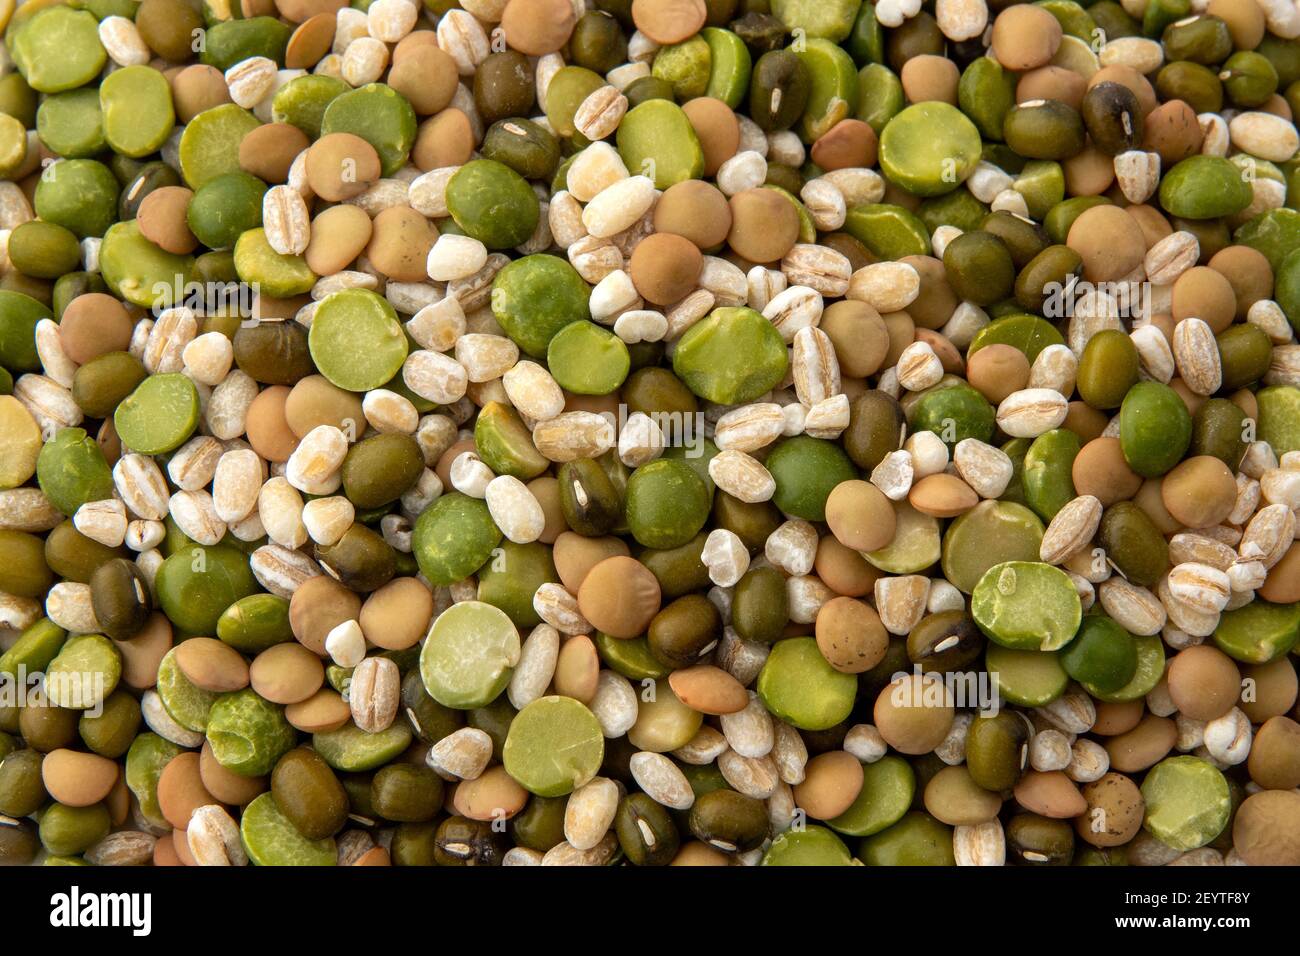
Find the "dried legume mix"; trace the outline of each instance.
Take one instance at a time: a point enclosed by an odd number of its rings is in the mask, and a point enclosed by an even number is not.
[[[1300,621],[1300,157],[1300,9],[1293,0],[878,0],[239,0],[2,0],[0,11],[0,781],[0,861],[116,865],[1300,864],[1300,743],[1295,660]]]

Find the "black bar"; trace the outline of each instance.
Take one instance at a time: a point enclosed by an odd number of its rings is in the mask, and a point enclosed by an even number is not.
[[[1002,869],[796,869],[764,868],[698,869],[436,868],[419,872],[399,868],[301,869],[292,872],[253,868],[179,870],[37,867],[9,873],[5,906],[25,935],[56,938],[72,933],[139,941],[130,925],[95,928],[51,925],[56,909],[68,924],[74,885],[84,914],[93,894],[148,894],[148,938],[152,941],[198,941],[204,932],[249,946],[291,931],[295,942],[335,942],[354,931],[382,946],[423,932],[431,945],[475,939],[498,947],[511,940],[532,944],[564,937],[563,921],[573,920],[571,939],[589,938],[599,928],[631,941],[656,926],[675,935],[689,928],[740,938],[771,944],[784,927],[804,934],[815,925],[889,934],[922,926],[936,939],[966,930],[994,945],[1003,933],[1055,942],[1109,935],[1196,933],[1217,938],[1250,930],[1286,932],[1296,923],[1291,874],[1285,870],[1237,867]]]

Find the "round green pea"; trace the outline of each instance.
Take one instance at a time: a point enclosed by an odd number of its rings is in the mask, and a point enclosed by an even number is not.
[[[559,797],[570,793],[591,780],[599,770],[605,755],[604,739],[599,722],[587,707],[571,697],[546,696],[532,702],[519,711],[510,725],[502,753],[505,771],[522,786],[539,797]]]
[[[143,236],[136,220],[114,223],[105,231],[100,249],[100,265],[103,278],[109,289],[127,302],[146,308],[164,308],[181,301],[193,276],[194,260],[192,256],[175,255],[164,251]],[[263,291],[271,294],[268,286]]]
[[[858,18],[860,3],[856,0],[772,0],[772,12],[790,31],[801,30],[808,36],[828,39],[837,43],[846,39]]]
[[[855,65],[848,53],[835,43],[825,38],[813,37],[793,46],[797,54],[807,67],[811,83],[807,102],[797,130],[805,143],[812,143],[848,116],[857,95],[858,78]]]
[[[170,83],[163,74],[149,66],[133,64],[114,71],[104,78],[99,89],[104,135],[109,146],[117,153],[131,157],[143,157],[157,151],[172,133],[175,117]]]
[[[167,373],[149,376],[118,405],[113,417],[115,426],[124,446],[137,453],[148,455],[160,455],[174,450],[187,441],[197,427],[201,410],[198,392],[192,380],[182,373]]]
[[[996,411],[982,394],[963,382],[954,382],[949,385],[940,385],[921,394],[910,408],[911,431],[931,431],[937,434],[951,450],[966,437],[988,442],[992,437],[995,426]]]
[[[252,594],[233,602],[217,619],[216,636],[242,653],[255,655],[270,647],[294,639],[289,619],[289,601],[277,595],[267,594]]]
[[[382,297],[366,289],[350,289],[334,293],[322,300],[314,315],[308,339],[312,359],[320,372],[337,387],[356,392],[364,392],[381,387],[399,372],[408,355],[408,341],[394,308]]]
[[[219,695],[196,686],[184,675],[176,661],[175,647],[159,661],[156,689],[166,711],[177,723],[189,730],[201,733],[206,731],[211,710]]]
[[[60,430],[41,449],[37,459],[36,477],[41,490],[53,506],[70,517],[85,502],[104,500],[113,496],[114,486],[111,471],[98,444],[81,428],[65,428]]]
[[[761,866],[850,866],[856,863],[845,844],[828,828],[817,826],[809,826],[800,831],[788,831],[778,836],[766,851],[760,863]]]
[[[1140,788],[1146,809],[1142,826],[1164,844],[1181,851],[1189,851],[1205,845],[1218,836],[1229,821],[1232,803],[1227,780],[1220,771],[1207,761],[1193,756],[1169,757],[1155,765],[1147,774]]]
[[[497,698],[509,682],[520,656],[520,643],[518,631],[508,615],[501,609],[480,601],[466,601],[454,605],[436,618],[420,653],[420,671],[427,691],[434,700],[447,707],[466,710],[485,706]]]
[[[559,582],[558,576],[549,547],[539,542],[524,544],[503,540],[500,546],[500,553],[477,572],[478,581],[477,598],[504,611],[518,628],[533,628],[542,622],[534,606],[533,597],[541,584]]]
[[[312,747],[331,768],[348,773],[360,773],[375,769],[388,763],[404,752],[410,746],[413,736],[411,729],[405,721],[396,721],[385,730],[375,733],[366,733],[350,721],[338,730],[315,733],[312,738]]]
[[[324,111],[321,123],[321,136],[339,132],[350,133],[368,141],[380,156],[382,176],[393,176],[406,162],[417,135],[417,117],[409,102],[393,88],[383,83],[371,83],[333,97]]]
[[[275,93],[272,103],[272,117],[275,122],[288,123],[299,128],[314,140],[320,137],[324,113],[333,100],[351,89],[345,82],[337,77],[318,74],[309,74],[292,79]]]
[[[232,248],[243,233],[262,225],[262,206],[267,185],[259,179],[245,172],[230,172],[212,178],[196,189],[187,209],[187,223],[192,233],[203,245],[215,250]]]
[[[489,401],[479,412],[474,429],[475,450],[483,461],[498,475],[508,474],[526,482],[546,471],[551,463],[535,448],[530,431],[514,408],[501,402]]]
[[[1234,215],[1247,207],[1252,199],[1252,189],[1239,170],[1227,160],[1216,156],[1198,155],[1180,161],[1166,172],[1159,189],[1159,203],[1169,214],[1189,219],[1210,219]]]
[[[744,41],[732,30],[709,26],[701,30],[701,35],[708,45],[710,53],[710,72],[705,95],[723,101],[734,110],[739,107],[749,86],[752,67],[752,57]],[[844,0],[856,6],[858,0]]]
[[[882,259],[901,259],[910,255],[928,255],[930,251],[930,237],[925,222],[917,215],[905,208],[889,203],[875,203],[853,206],[848,212],[844,230],[863,243],[872,254]]]
[[[491,160],[473,160],[460,168],[448,182],[446,190],[447,207],[456,224],[468,235],[482,242],[491,249],[509,249],[522,244],[531,237],[536,227],[540,213],[539,201],[528,182],[510,167]]]
[[[1072,475],[1073,463],[1082,447],[1078,436],[1067,428],[1050,430],[1034,439],[1024,454],[1021,481],[1026,502],[1044,521],[1050,521],[1058,511],[1076,496]]]
[[[251,228],[240,234],[234,245],[234,264],[239,280],[259,288],[260,294],[287,299],[310,291],[317,278],[301,256],[280,254],[274,250],[267,239],[263,228]],[[357,350],[352,354],[360,361],[369,357],[365,351]],[[354,289],[334,294],[364,293],[374,295],[367,290]],[[362,368],[369,368],[369,362],[361,361]]]
[[[859,96],[855,114],[857,119],[869,124],[878,135],[885,127],[906,105],[905,95],[899,77],[882,62],[871,62],[861,67],[858,77]]]
[[[971,596],[971,613],[979,627],[993,641],[1011,649],[1050,651],[1063,647],[1074,637],[1081,621],[1081,602],[1070,578],[1058,568],[1040,562],[1010,561],[991,567],[978,582]]]
[[[779,641],[774,645],[757,679],[756,688],[759,697],[770,712],[801,730],[826,730],[847,718],[853,707],[857,690],[856,676],[835,670],[820,652],[815,639],[806,636]]]
[[[1115,691],[1125,686],[1136,674],[1138,655],[1133,636],[1112,619],[1101,614],[1090,614],[1084,617],[1076,637],[1060,652],[1060,662],[1070,676],[1075,680],[1096,686],[1106,691]]]
[[[1254,216],[1236,230],[1232,237],[1235,243],[1248,245],[1265,255],[1274,271],[1275,276],[1282,277],[1282,267],[1287,257],[1300,247],[1300,212],[1293,208],[1274,209]],[[1296,320],[1293,313],[1287,313],[1294,326]]]
[[[469,577],[490,559],[502,536],[483,501],[458,493],[450,493],[440,497],[418,516],[413,532],[412,549],[422,574],[434,585],[447,585]]]
[[[214,634],[221,615],[233,603],[259,590],[245,555],[234,548],[222,545],[208,547],[192,544],[176,551],[164,560],[157,573],[155,587],[161,609],[176,626],[192,634]]]
[[[803,435],[786,439],[771,452],[765,463],[776,484],[773,501],[784,513],[811,521],[825,521],[825,507],[828,496],[838,483],[856,478],[857,472],[847,455],[839,445],[830,441]]]
[[[880,136],[879,155],[881,169],[889,179],[915,195],[934,196],[953,191],[973,172],[981,157],[980,134],[974,123],[956,107],[939,101],[929,101],[908,107],[889,120]]]
[[[942,566],[946,579],[964,593],[970,594],[989,567],[1010,560],[1037,561],[1044,530],[1042,522],[1029,508],[1007,501],[986,500],[953,520],[944,533],[942,548]]]
[[[67,633],[47,618],[42,618],[24,630],[17,640],[0,658],[0,674],[17,678],[20,669],[30,673],[42,672],[54,658],[66,640]]]
[[[243,776],[261,776],[270,773],[281,756],[293,748],[297,734],[284,715],[284,708],[263,698],[250,688],[220,696],[213,704],[208,716],[206,735],[215,759],[225,768]]]
[[[120,678],[122,669],[121,654],[110,640],[98,634],[72,636],[63,645],[46,669],[44,687],[50,702],[57,706],[77,710],[86,710],[98,707],[115,689]]]
[[[495,277],[490,301],[494,316],[510,338],[526,353],[535,358],[546,357],[550,341],[565,326],[588,318],[589,286],[569,263],[558,257],[538,254],[527,256],[509,263]]]
[[[916,774],[906,760],[895,755],[887,755],[873,763],[864,765],[862,789],[846,811],[826,823],[833,829],[847,835],[865,837],[886,829],[902,818],[912,804],[916,787]]]
[[[1069,685],[1070,679],[1060,662],[1058,653],[1033,650],[1016,650],[990,643],[986,650],[986,670],[997,679],[999,692],[1007,702],[1030,708],[1044,706],[1064,694]]]
[[[41,173],[34,195],[34,209],[43,220],[63,226],[80,238],[101,237],[115,221],[119,194],[118,184],[108,168],[94,159],[70,159],[50,166]]]
[[[595,395],[606,395],[618,388],[626,378],[630,367],[630,358],[626,344],[611,332],[589,321],[578,321],[565,326],[551,338],[547,348],[547,365],[552,375],[561,387],[576,394]]]
[[[1213,635],[1214,643],[1225,653],[1239,661],[1255,664],[1267,663],[1283,656],[1295,646],[1300,634],[1300,603],[1274,604],[1259,599],[1241,607],[1223,612]]]
[[[675,548],[688,542],[702,529],[708,517],[711,503],[708,490],[692,468],[683,461],[662,458],[637,468],[628,480],[626,498],[626,520],[633,536],[643,546],[661,549]]]
[[[331,837],[315,840],[305,838],[278,807],[272,794],[268,791],[259,795],[243,809],[240,819],[240,837],[250,861],[259,866],[334,866],[338,860],[335,840]]]
[[[780,334],[770,322],[754,310],[743,307],[715,309],[709,316],[692,326],[679,340],[673,354],[673,370],[696,396],[722,404],[735,404],[753,401],[777,385],[785,375],[788,367],[788,355]]]
[[[231,102],[204,111],[196,116],[185,126],[179,145],[179,157],[181,173],[190,188],[196,190],[215,177],[240,170],[238,154],[243,137],[262,124],[250,113]]]
[[[656,52],[652,67],[652,75],[670,84],[677,100],[683,102],[705,95],[708,87],[711,64],[711,51],[708,42],[698,34],[679,43],[662,47]]]
[[[1170,386],[1152,381],[1135,383],[1124,398],[1120,410],[1120,439],[1122,453],[1129,466],[1142,477],[1160,477],[1181,461],[1191,441],[1192,418],[1182,398]]]
[[[42,93],[56,93],[77,88],[93,81],[105,65],[107,55],[99,39],[97,18],[90,12],[63,5],[52,5],[39,10],[18,29],[13,30],[11,41],[13,59],[32,89]]]
[[[163,816],[158,802],[157,787],[162,771],[171,760],[182,752],[182,748],[152,732],[146,731],[135,738],[128,749],[125,764],[125,781],[139,805],[143,816],[149,822],[164,829],[170,825]]]
[[[697,135],[685,112],[669,99],[651,99],[642,102],[626,113],[618,128],[616,136],[617,147],[627,169],[634,175],[645,175],[652,179],[657,189],[665,190],[676,183],[702,177],[704,169],[704,154]]]
[[[997,344],[1008,344],[1024,352],[1031,364],[1042,350],[1050,345],[1065,343],[1063,335],[1050,323],[1041,317],[1024,313],[998,317],[977,332],[968,349],[968,357],[986,345]]]

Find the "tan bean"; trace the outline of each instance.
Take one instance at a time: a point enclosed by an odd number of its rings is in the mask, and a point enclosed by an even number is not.
[[[214,804],[218,802],[204,787],[200,771],[200,754],[192,752],[180,753],[166,764],[158,780],[157,793],[159,807],[164,817],[176,830],[184,830],[188,825],[191,814],[199,807]]]
[[[793,789],[795,803],[811,817],[824,820],[831,819],[845,812],[859,796],[863,782],[862,764],[852,755],[841,749],[820,754],[807,762],[803,781],[795,785]]]
[[[199,770],[202,783],[205,789],[219,802],[233,806],[243,806],[268,788],[269,782],[267,776],[251,777],[236,773],[222,766],[215,758],[210,743],[205,740],[200,753]]]
[[[157,188],[149,193],[141,203],[137,212],[137,220],[142,235],[166,251],[179,255],[187,255],[197,247],[198,241],[189,228],[186,216],[189,204],[195,194],[181,185]]]
[[[1175,721],[1148,713],[1133,729],[1109,738],[1105,744],[1113,770],[1125,773],[1138,772],[1149,768],[1166,756],[1173,747],[1177,738],[1177,729]]]
[[[306,176],[314,193],[326,201],[339,202],[360,194],[369,185],[380,177],[381,167],[379,157],[373,146],[359,137],[349,133],[329,133],[317,140],[306,153]]]
[[[1198,720],[1212,720],[1222,716],[1232,709],[1241,693],[1241,676],[1235,663],[1223,652],[1212,646],[1204,644],[1186,648],[1173,657],[1167,674],[1169,693],[1179,711],[1186,716]]]
[[[946,737],[954,719],[954,710],[950,697],[939,678],[932,674],[902,676],[892,681],[877,697],[874,708],[874,723],[884,739],[894,749],[907,754],[924,754],[933,751]]]
[[[175,650],[175,662],[188,680],[202,689],[218,693],[237,691],[249,685],[249,667],[243,656],[231,646],[213,638],[195,637],[182,642]]]
[[[585,635],[576,635],[568,639],[561,647],[557,658],[554,676],[555,692],[588,704],[596,693],[600,662],[594,643]]]
[[[417,578],[399,577],[371,593],[361,606],[358,621],[368,642],[378,647],[390,650],[401,650],[414,646],[426,633],[434,612],[434,600],[431,590]]]
[[[163,657],[172,649],[173,635],[171,622],[160,611],[151,614],[144,627],[129,640],[114,642],[122,658],[122,680],[127,686],[139,690],[151,688],[156,684],[158,667]]]
[[[346,269],[370,243],[373,227],[370,217],[358,206],[342,204],[327,209],[317,215],[311,223],[310,238],[303,257],[310,269],[318,275],[329,276]]]
[[[675,670],[669,676],[669,683],[677,697],[687,706],[702,713],[716,715],[736,713],[744,709],[749,703],[749,697],[743,685],[727,672],[710,664],[700,664]]]
[[[681,42],[696,34],[705,24],[707,12],[704,0],[634,0],[632,7],[633,20],[639,30],[660,45],[669,45]]]
[[[1086,810],[1075,819],[1075,828],[1081,838],[1096,847],[1114,847],[1128,843],[1139,831],[1144,816],[1145,804],[1138,786],[1128,777],[1120,773],[1109,772],[1096,781],[1086,784],[1082,789],[1082,795],[1086,803]]]
[[[974,781],[965,765],[943,767],[925,787],[923,800],[927,811],[942,822],[954,826],[976,826],[995,819],[1002,805],[1001,797],[996,793],[981,788]]]
[[[272,702],[287,705],[305,701],[319,690],[324,681],[324,668],[319,657],[300,644],[287,643],[273,646],[257,655],[249,669],[250,684],[259,695]]]
[[[1028,810],[1050,818],[1067,819],[1077,817],[1087,810],[1087,802],[1074,784],[1063,771],[1042,772],[1031,770],[1023,775],[1014,789],[1015,800]]]
[[[41,763],[41,775],[44,786],[52,798],[67,806],[76,807],[88,807],[106,798],[118,780],[119,768],[115,762],[99,755],[58,748],[47,753]]]
[[[326,574],[309,579],[299,586],[290,600],[290,625],[296,639],[306,648],[317,655],[325,655],[325,639],[334,628],[345,621],[357,621],[362,604],[358,595]]]
[[[322,688],[307,699],[287,706],[285,712],[286,719],[297,729],[306,733],[328,732],[342,727],[350,718],[350,710],[347,702],[335,691],[329,688]]]
[[[874,667],[884,658],[888,645],[888,635],[876,611],[869,604],[848,596],[838,596],[825,603],[818,612],[815,623],[815,630],[818,646],[826,660],[837,670],[847,673],[861,673]]]
[[[582,614],[597,629],[615,637],[635,637],[644,633],[651,619],[660,608],[661,594],[659,583],[644,565],[628,556],[614,555],[593,566],[584,578],[577,595]]]
[[[463,781],[455,787],[450,801],[457,813],[474,820],[488,821],[511,818],[523,809],[529,798],[528,792],[506,773],[504,766],[498,765],[490,768],[475,779]]]

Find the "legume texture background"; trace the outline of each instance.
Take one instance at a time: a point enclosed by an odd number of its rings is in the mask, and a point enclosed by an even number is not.
[[[2,0],[0,28],[0,861],[57,865],[1295,865],[1300,862],[1300,747],[1295,649],[1300,628],[1300,345],[1299,9],[1293,0],[879,0],[165,0]]]

